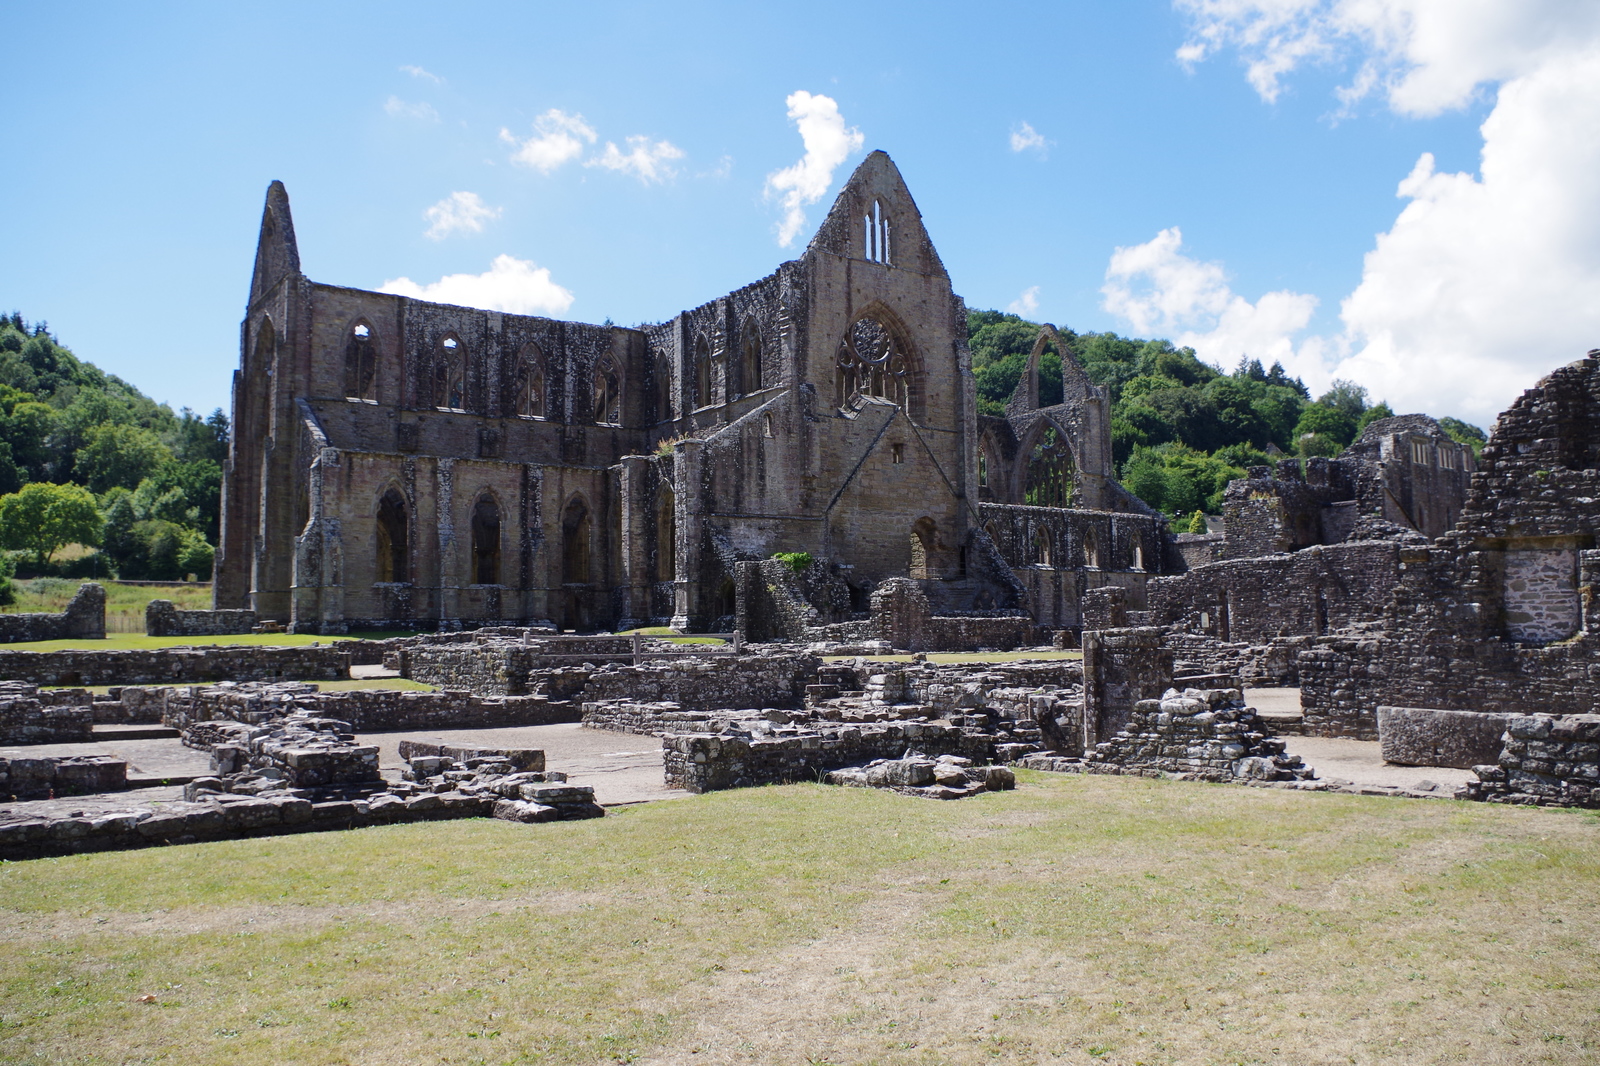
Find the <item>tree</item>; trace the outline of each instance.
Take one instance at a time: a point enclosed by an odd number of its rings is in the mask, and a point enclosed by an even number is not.
[[[14,550],[32,551],[37,564],[43,568],[54,551],[68,544],[98,545],[103,537],[104,521],[91,494],[80,486],[36,482],[24,486],[17,492],[0,498],[0,546]]]
[[[150,429],[124,424],[96,425],[85,434],[85,443],[76,456],[75,474],[86,483],[93,492],[102,493],[113,487],[136,488],[142,481],[174,459],[170,450]]]
[[[1320,437],[1341,449],[1349,445],[1355,434],[1357,417],[1338,407],[1319,400],[1304,407],[1295,429],[1296,444],[1309,435]],[[1318,451],[1309,454],[1336,454],[1332,452]]]
[[[1454,440],[1471,448],[1476,456],[1487,441],[1487,436],[1483,430],[1477,426],[1449,416],[1439,419],[1441,428]]]

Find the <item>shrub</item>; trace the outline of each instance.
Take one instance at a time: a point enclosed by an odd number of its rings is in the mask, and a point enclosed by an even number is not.
[[[796,574],[802,572],[811,566],[814,560],[809,552],[801,551],[799,552],[776,552],[770,558],[786,563]]]

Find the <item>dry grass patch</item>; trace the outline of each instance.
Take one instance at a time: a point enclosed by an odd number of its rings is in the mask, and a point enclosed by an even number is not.
[[[815,785],[753,790],[628,809],[596,822],[524,827],[475,820],[0,866],[0,1059],[19,1062],[476,1063],[1461,1062],[1591,1062],[1599,1033],[1594,896],[1600,877],[1594,815],[1106,778],[1024,774],[1018,791],[948,804]]]

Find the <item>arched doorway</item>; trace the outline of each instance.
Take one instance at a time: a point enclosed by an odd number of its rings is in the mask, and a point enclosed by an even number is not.
[[[909,576],[915,579],[928,579],[934,576],[932,560],[937,542],[935,524],[930,518],[924,517],[914,523],[909,537],[910,555]]]
[[[492,497],[486,495],[479,498],[474,507],[471,523],[473,570],[473,582],[482,585],[500,584],[500,557],[501,525],[500,510]]]
[[[587,584],[590,580],[590,516],[588,508],[580,498],[574,498],[568,505],[563,515],[562,584]]]

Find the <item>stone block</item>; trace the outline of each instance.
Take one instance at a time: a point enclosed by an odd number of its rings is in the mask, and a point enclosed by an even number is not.
[[[1382,756],[1386,762],[1403,765],[1466,768],[1498,761],[1502,746],[1502,738],[1515,715],[1423,708],[1379,706],[1376,711]]]

